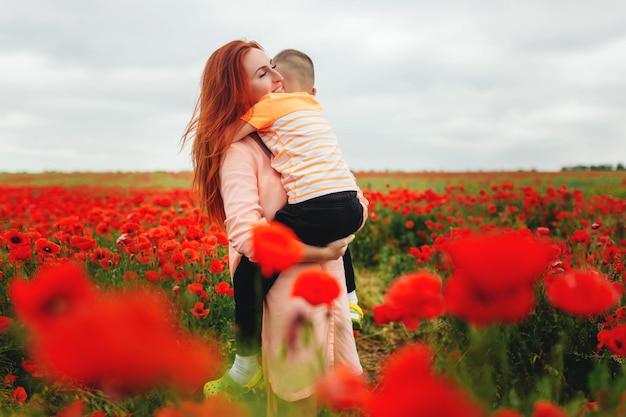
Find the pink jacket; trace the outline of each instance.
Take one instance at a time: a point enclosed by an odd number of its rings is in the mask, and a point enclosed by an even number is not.
[[[313,263],[302,263],[282,273],[268,294],[264,304],[262,357],[270,404],[272,394],[285,401],[298,401],[312,396],[316,379],[327,369],[337,363],[345,363],[362,372],[353,335],[348,305],[342,259],[321,264]],[[278,173],[272,169],[269,157],[259,143],[249,136],[232,144],[225,155],[221,169],[221,189],[226,215],[226,231],[230,241],[230,269],[232,274],[243,253],[250,258],[252,254],[250,239],[252,227],[259,222],[272,219],[275,212],[286,203],[287,198]],[[328,271],[336,277],[343,291],[330,310],[327,306],[311,307],[303,299],[290,297],[291,286],[298,272],[307,268],[321,268]],[[364,206],[364,218],[367,218],[367,201],[359,191],[359,196]],[[307,331],[309,337],[303,337]]]

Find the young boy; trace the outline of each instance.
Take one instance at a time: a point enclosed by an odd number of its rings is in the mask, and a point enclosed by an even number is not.
[[[321,108],[315,100],[314,68],[311,60],[305,53],[289,49],[279,52],[272,61],[283,77],[283,86],[286,93],[278,93],[278,101],[295,95],[298,108],[302,105],[310,110],[299,114],[306,118],[315,117],[315,125],[327,132],[321,140],[333,149],[330,165],[317,167],[310,163],[310,149],[304,151],[303,155],[296,155],[297,162],[293,160],[285,162],[294,166],[291,171],[305,170],[296,173],[297,179],[291,182],[288,175],[283,176],[283,182],[291,202],[276,213],[275,219],[293,229],[303,242],[311,245],[322,246],[356,232],[363,224],[363,213],[361,203],[356,196],[359,189],[353,176],[342,159],[334,135],[321,115]],[[250,261],[245,255],[241,260],[233,275],[233,283],[235,291],[235,316],[237,352],[233,366],[221,379],[207,383],[204,388],[205,395],[212,395],[222,391],[225,384],[232,385],[231,380],[242,386],[244,390],[255,390],[262,382],[262,375],[258,362],[258,352],[260,345],[260,320],[262,312],[260,299],[266,295],[278,276],[265,277],[260,284],[260,288],[255,288],[254,277],[258,272],[258,266]],[[348,249],[343,257],[351,318],[355,330],[361,330],[363,312],[358,305],[353,267],[350,253]],[[311,178],[320,178],[315,183],[330,183],[330,187],[323,187],[321,194],[315,186],[309,187],[306,183]],[[247,125],[236,138],[240,139],[258,130],[253,125]],[[276,169],[275,163],[280,151],[274,146],[267,146],[268,152],[273,155],[272,166]],[[261,146],[266,146],[265,140],[261,141],[265,131],[261,129],[259,141]],[[337,189],[335,193],[326,193],[326,188]],[[309,195],[305,190],[304,199],[299,191],[310,189]],[[255,123],[254,117],[245,119]],[[313,142],[319,143],[317,138],[313,136]],[[288,115],[293,115],[294,111],[288,110]],[[306,181],[304,185],[301,179],[303,175]],[[341,175],[332,175],[333,171]],[[245,117],[252,115],[249,111]]]
[[[294,92],[305,92],[313,96],[318,92],[314,86],[315,79],[314,74],[314,65],[310,57],[303,52],[293,49],[285,49],[277,54],[273,59],[276,68],[283,77],[283,86],[285,91],[289,93]],[[355,330],[360,330],[362,325],[363,316],[363,312],[358,303],[354,271],[350,252],[348,247],[343,258],[350,310],[353,326]]]
[[[309,56],[295,49],[287,49],[278,53],[273,60],[276,69],[283,77],[283,87],[286,93],[270,93],[263,97],[242,119],[246,121],[236,138],[240,139],[256,131],[273,156],[271,165],[282,175],[282,182],[288,194],[288,204],[276,214],[276,220],[292,228],[303,242],[311,245],[322,246],[333,240],[344,237],[357,231],[363,224],[362,206],[356,196],[358,188],[355,178],[342,158],[337,139],[315,98],[316,92],[314,85],[314,65]],[[351,316],[355,330],[360,330],[363,314],[358,304],[354,274],[350,253],[348,249],[344,258],[345,273]]]

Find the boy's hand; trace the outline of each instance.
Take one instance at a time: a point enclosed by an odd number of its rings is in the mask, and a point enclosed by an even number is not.
[[[304,254],[303,261],[308,262],[323,262],[335,260],[341,258],[345,253],[349,244],[354,240],[354,235],[351,235],[344,238],[334,241],[323,247],[312,246],[304,244]]]

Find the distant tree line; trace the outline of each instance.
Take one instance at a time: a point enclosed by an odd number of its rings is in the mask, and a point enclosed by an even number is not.
[[[588,165],[579,165],[562,167],[560,171],[614,171],[612,170],[619,171],[626,170],[626,168],[623,163],[619,163],[614,166],[610,164]]]

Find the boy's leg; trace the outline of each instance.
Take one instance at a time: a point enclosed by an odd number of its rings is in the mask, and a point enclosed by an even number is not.
[[[246,257],[242,256],[241,260],[233,275],[233,282],[235,309],[235,317],[234,319],[237,353],[243,356],[258,354],[260,350],[261,337],[262,293],[260,277],[257,271],[257,266]]]
[[[258,354],[260,350],[261,342],[262,312],[263,300],[277,278],[278,274],[268,278],[262,277],[260,273],[260,269],[258,265],[250,261],[246,256],[242,256],[241,260],[233,275],[233,282],[235,309],[235,318],[234,322],[236,331],[236,338],[237,352],[244,356]]]
[[[349,247],[348,247],[343,257],[344,269],[345,276],[346,282],[347,292],[350,293],[356,290],[356,286],[355,277],[351,255]]]
[[[237,391],[234,385],[239,384],[239,391],[243,388],[254,390],[260,388],[263,380],[259,360],[261,346],[262,304],[265,296],[276,279],[278,275],[268,278],[263,278],[257,265],[253,263],[246,257],[242,256],[241,260],[233,275],[233,283],[235,307],[235,334],[237,351],[233,365],[227,373],[217,380],[208,382],[204,387],[205,396],[209,396]]]
[[[343,257],[344,271],[346,281],[347,293],[350,311],[350,314],[354,330],[361,330],[364,312],[358,304],[358,298],[356,294],[356,288],[355,275],[350,250],[348,246]]]

